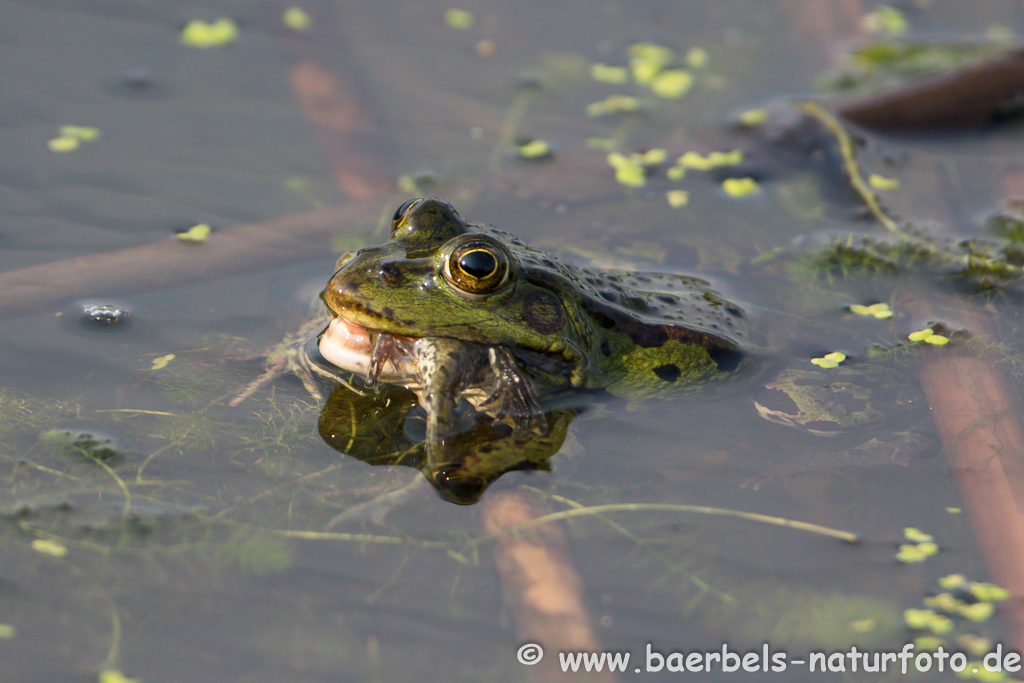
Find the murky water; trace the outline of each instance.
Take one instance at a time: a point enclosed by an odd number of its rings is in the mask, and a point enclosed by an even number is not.
[[[101,670],[115,670],[142,680],[530,680],[534,671],[515,660],[522,636],[480,518],[492,494],[520,494],[544,512],[612,504],[673,504],[735,509],[852,530],[865,540],[855,545],[792,529],[676,510],[620,510],[559,522],[599,647],[643,658],[647,643],[660,652],[720,650],[845,651],[852,643],[874,651],[896,651],[914,637],[902,620],[950,573],[986,580],[948,466],[937,442],[906,464],[850,467],[820,440],[758,419],[750,398],[754,381],[703,397],[641,403],[607,402],[575,419],[549,471],[507,472],[476,506],[452,506],[423,486],[394,507],[383,524],[356,520],[317,536],[336,515],[419,478],[409,467],[374,467],[336,453],[316,433],[320,406],[293,377],[280,378],[234,409],[225,400],[262,371],[254,355],[299,325],[341,250],[382,240],[374,217],[387,216],[412,192],[392,189],[370,197],[367,219],[316,245],[308,258],[159,284],[51,292],[33,314],[5,319],[0,336],[0,677],[5,681],[95,680]],[[291,87],[295,65],[308,58],[353,80],[368,122],[352,135],[392,188],[400,175],[432,178],[422,193],[448,197],[468,220],[497,225],[572,262],[699,275],[746,308],[758,349],[777,367],[840,349],[861,363],[872,345],[892,346],[929,321],[899,311],[894,326],[844,313],[847,304],[888,300],[894,284],[887,278],[830,286],[790,287],[781,276],[788,258],[750,260],[825,233],[872,232],[834,158],[736,131],[737,114],[778,98],[815,94],[815,79],[859,32],[860,11],[793,2],[677,3],[463,3],[475,20],[465,31],[448,26],[440,3],[306,4],[315,26],[307,48],[278,28],[286,3],[8,0],[0,4],[0,265],[3,271],[165,241],[197,222],[221,230],[343,203],[334,181],[347,158],[315,132]],[[1005,196],[1019,195],[1020,121],[979,132],[911,139],[875,138],[860,152],[863,166],[902,182],[886,199],[896,214],[967,236],[983,235],[982,218]],[[616,93],[646,95],[645,87],[593,81],[590,64],[626,65],[631,44],[643,41],[671,47],[694,74],[693,89],[679,100],[651,97],[643,114],[587,117],[586,106]],[[611,140],[625,153],[663,146],[671,159],[687,151],[748,150],[741,172],[762,182],[757,194],[735,199],[721,189],[722,172],[690,171],[679,181],[652,169],[643,189],[618,185],[601,149]],[[906,14],[914,36],[979,39],[994,25],[1024,32],[1019,3],[993,2],[914,9]],[[178,41],[187,20],[234,18],[239,37],[223,48],[191,49]],[[913,566],[893,559],[907,526],[935,535],[941,553]],[[1010,344],[1019,325],[1019,296],[1012,292],[989,302],[995,333]],[[130,324],[102,326],[81,320],[82,304],[116,302],[130,310]],[[100,135],[60,154],[47,144],[67,125],[97,127]],[[508,145],[521,137],[547,140],[555,152],[547,162],[516,159]],[[981,624],[958,618],[946,642],[968,635],[1004,638],[998,616]],[[956,289],[946,280],[925,276],[902,284],[933,300]],[[1012,381],[1021,374],[1012,347],[1001,366]],[[938,318],[956,330],[963,322],[940,304]],[[688,191],[686,207],[669,206],[669,190]],[[789,680],[818,678],[795,666]]]

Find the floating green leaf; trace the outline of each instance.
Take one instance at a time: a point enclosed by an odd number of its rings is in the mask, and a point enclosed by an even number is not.
[[[200,243],[205,242],[212,230],[208,224],[197,224],[182,232],[176,234],[178,240]]]
[[[50,150],[57,153],[67,153],[75,150],[81,145],[77,138],[65,136],[60,136],[49,140],[47,144]]]
[[[637,111],[640,107],[640,103],[638,99],[631,96],[616,94],[608,97],[603,100],[589,104],[587,108],[587,114],[592,117],[596,117],[613,113],[628,113]]]
[[[68,551],[66,546],[56,541],[48,539],[37,539],[32,541],[31,548],[37,552],[57,558],[64,557]]]
[[[846,360],[847,356],[842,352],[836,351],[837,352],[832,352],[822,357],[812,359],[811,363],[822,368],[827,369],[835,368],[841,363]]]
[[[152,361],[151,370],[159,370],[165,368],[175,358],[175,354],[167,354],[167,355],[156,358]]]
[[[517,148],[517,152],[520,157],[526,159],[540,159],[552,156],[552,151],[550,145],[545,140],[537,139],[524,143]]]
[[[183,29],[180,36],[180,42],[186,46],[204,49],[215,47],[223,47],[235,41],[238,33],[236,24],[229,18],[221,18],[211,23],[200,20],[191,20]]]
[[[695,69],[704,68],[707,64],[709,60],[709,56],[706,50],[700,47],[692,47],[687,53],[685,59],[687,65]]]
[[[467,30],[473,26],[475,20],[473,14],[467,10],[459,8],[448,8],[444,14],[444,21],[449,27],[458,30]]]
[[[750,127],[761,125],[768,121],[769,115],[767,111],[762,109],[751,109],[743,112],[739,115],[738,120],[742,125]]]
[[[861,316],[874,317],[877,319],[886,319],[892,317],[893,313],[887,303],[877,303],[866,306],[859,304],[851,304],[848,308],[851,312]]]
[[[670,206],[674,208],[680,208],[686,206],[689,201],[689,195],[688,191],[676,189],[677,190],[670,190],[666,192],[666,197]]]
[[[628,81],[629,73],[624,67],[620,67],[599,63],[595,63],[590,66],[590,75],[592,79],[596,81],[614,84],[622,84]]]
[[[722,189],[729,195],[733,197],[745,197],[758,191],[759,185],[755,179],[747,177],[741,178],[728,178],[722,181]]]
[[[301,8],[296,6],[290,6],[283,11],[282,18],[283,23],[289,28],[296,31],[308,31],[312,25],[312,20],[309,14]]]
[[[680,99],[692,89],[693,83],[693,77],[687,70],[673,69],[660,72],[651,79],[650,86],[652,92],[659,97],[667,99]]]

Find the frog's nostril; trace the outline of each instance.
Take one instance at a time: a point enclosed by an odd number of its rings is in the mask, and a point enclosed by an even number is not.
[[[381,281],[390,286],[396,286],[400,284],[402,280],[400,268],[395,264],[391,262],[380,265],[379,276]]]

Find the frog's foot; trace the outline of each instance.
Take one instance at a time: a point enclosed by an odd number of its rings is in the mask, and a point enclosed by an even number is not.
[[[534,394],[530,380],[519,367],[512,353],[504,347],[489,347],[488,358],[494,377],[494,386],[490,396],[480,404],[480,408],[494,417],[495,421],[503,421],[509,423],[516,434],[524,434],[528,432],[541,436],[546,434],[548,425],[543,416],[543,412]]]
[[[770,480],[826,471],[830,472],[853,467],[875,467],[887,465],[908,466],[914,457],[925,452],[937,443],[934,438],[913,429],[906,431],[876,436],[858,445],[845,450],[819,451],[801,462],[791,463],[774,468],[761,475],[748,479],[741,483],[741,487],[756,490]]]
[[[382,333],[378,334],[371,353],[367,370],[367,379],[371,382],[375,393],[379,393],[380,382],[385,369],[386,364],[390,363],[396,373],[402,373],[404,365],[413,354],[413,344],[411,340]]]

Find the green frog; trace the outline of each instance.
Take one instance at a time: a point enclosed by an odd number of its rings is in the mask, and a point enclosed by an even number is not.
[[[400,205],[392,220],[389,242],[343,256],[321,296],[333,317],[317,338],[320,354],[337,368],[363,377],[376,391],[381,383],[412,389],[425,416],[425,462],[417,466],[441,490],[444,479],[463,489],[462,502],[475,499],[487,484],[509,468],[540,466],[560,445],[569,418],[586,403],[579,394],[596,390],[631,398],[664,397],[705,390],[763,365],[749,342],[744,311],[715,292],[705,280],[679,275],[633,273],[576,266],[529,247],[508,232],[464,221],[450,204],[438,199],[415,199]],[[753,404],[764,418],[811,433],[830,437],[861,425],[878,424],[922,402],[890,368],[866,364],[820,371],[807,363],[781,371],[757,393]],[[341,408],[326,410],[320,432],[343,451],[359,437],[348,432],[356,411],[336,392]],[[318,391],[308,372],[323,370],[299,353],[278,353],[271,368],[295,370],[314,394]],[[875,435],[858,456],[855,448],[840,450],[846,460],[893,461],[893,448]],[[381,406],[369,406],[365,415],[383,415]],[[370,459],[384,455],[368,446]],[[270,369],[244,396],[273,373]],[[550,419],[554,410],[564,411],[557,420]],[[399,435],[391,425],[382,433]]]
[[[319,353],[338,368],[363,375],[376,387],[381,381],[413,389],[426,413],[426,459],[433,468],[457,457],[452,446],[459,431],[458,402],[462,400],[518,433],[544,433],[542,398],[573,390],[602,390],[618,396],[653,397],[692,391],[732,376],[749,358],[742,348],[744,313],[700,279],[678,275],[639,274],[574,266],[529,247],[508,232],[464,221],[450,204],[437,199],[415,199],[402,204],[393,216],[389,242],[343,256],[321,297],[335,317],[319,337]]]

